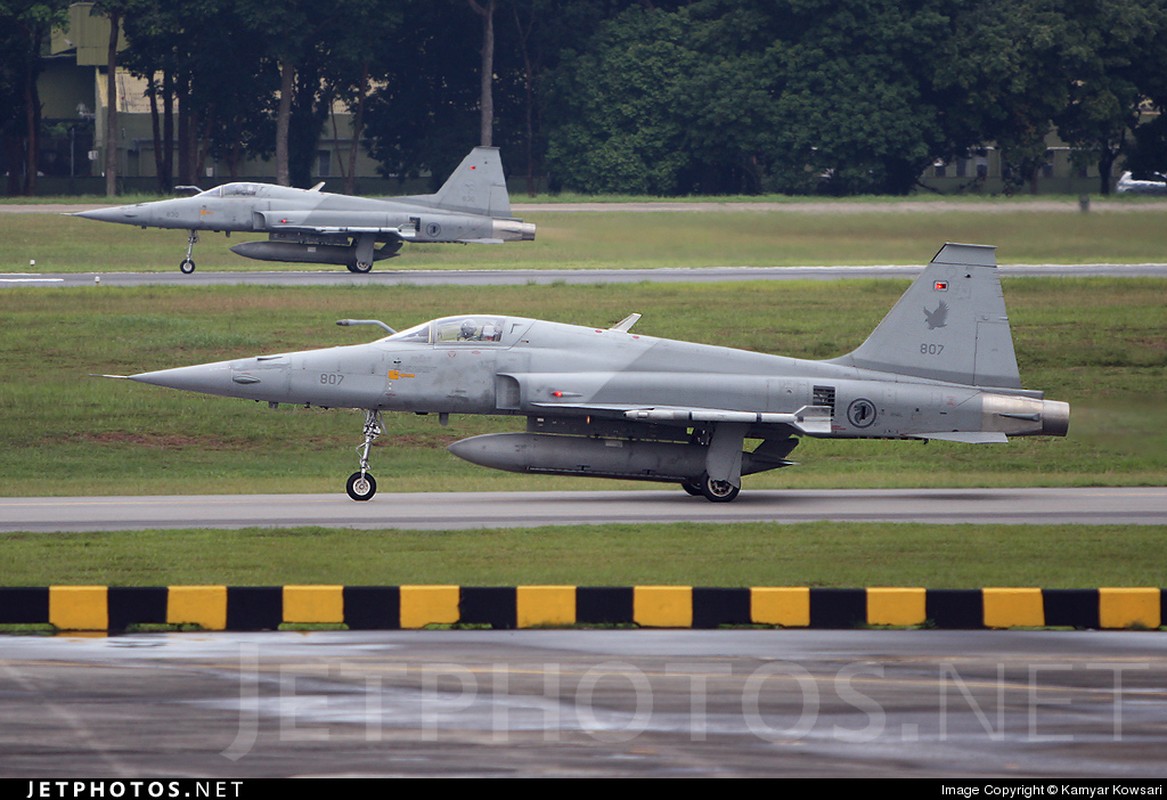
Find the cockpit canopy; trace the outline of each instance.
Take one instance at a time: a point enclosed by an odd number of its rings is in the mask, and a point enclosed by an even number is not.
[[[195,196],[205,199],[233,199],[246,200],[261,197],[275,200],[282,199],[301,199],[307,194],[306,190],[263,183],[239,182],[224,184],[201,192]]]
[[[381,341],[396,343],[413,343],[439,345],[493,345],[512,346],[532,323],[530,319],[504,317],[490,314],[468,314],[432,320],[391,335]]]
[[[260,193],[261,184],[251,183],[227,183],[201,192],[196,196],[205,198],[248,197],[254,197]]]

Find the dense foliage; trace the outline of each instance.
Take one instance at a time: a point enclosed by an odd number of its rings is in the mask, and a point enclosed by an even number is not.
[[[932,160],[956,158],[990,142],[1001,148],[1009,180],[1018,187],[1033,179],[1045,158],[1047,136],[1055,133],[1101,173],[1100,187],[1106,192],[1118,157],[1142,168],[1167,166],[1167,136],[1156,116],[1167,101],[1167,0],[672,0],[287,0],[192,0],[178,5],[155,0],[105,0],[95,10],[123,18],[127,44],[120,63],[152,81],[161,138],[176,137],[180,181],[210,154],[233,165],[247,157],[276,157],[280,179],[305,185],[331,103],[343,100],[358,121],[357,134],[388,174],[444,173],[486,130],[502,149],[512,175],[575,191],[667,194],[760,192],[907,193]],[[62,12],[61,0],[0,0],[0,124],[10,153],[19,153],[37,119],[29,109],[30,46]]]

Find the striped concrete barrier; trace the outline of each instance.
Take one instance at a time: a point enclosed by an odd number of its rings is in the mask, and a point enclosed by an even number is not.
[[[410,629],[454,625],[501,629],[580,626],[624,626],[709,629],[724,626],[761,626],[829,629],[876,626],[976,629],[1028,627],[1069,627],[1083,629],[1158,629],[1164,622],[1165,589],[1153,588],[1043,589],[1028,588],[939,589],[874,587],[864,589],[788,587],[719,588],[674,586],[596,587],[556,586],[520,586],[516,587],[291,585],[285,586],[210,586],[120,587],[92,586],[0,587],[0,625],[51,625],[62,631],[122,631],[149,625],[192,626],[205,630],[249,631],[278,629],[281,625],[341,625],[353,630]]]

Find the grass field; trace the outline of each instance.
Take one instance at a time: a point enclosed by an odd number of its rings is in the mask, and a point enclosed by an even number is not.
[[[406,245],[399,257],[378,264],[376,270],[540,268],[618,268],[864,264],[924,264],[945,240],[997,244],[1001,263],[1141,263],[1162,261],[1167,250],[1167,228],[1162,207],[1117,203],[1117,210],[1092,213],[1038,210],[1024,204],[987,203],[952,207],[940,202],[926,210],[890,211],[863,204],[825,205],[828,210],[802,211],[767,207],[757,211],[633,212],[614,211],[565,213],[548,210],[523,215],[538,225],[537,241],[496,246],[458,245]],[[56,215],[0,213],[0,271],[71,272],[124,270],[173,271],[185,253],[186,237],[183,231],[145,230]],[[204,233],[194,255],[200,270],[310,269],[316,265],[278,265],[246,259],[231,253],[228,246],[258,237]]]
[[[822,523],[793,525],[746,523],[725,525],[616,525],[460,531],[365,531],[316,528],[158,531],[82,534],[13,534],[0,536],[6,566],[0,574],[0,585],[94,584],[99,585],[265,585],[298,584],[396,585],[409,584],[513,585],[869,586],[922,586],[930,588],[972,588],[984,586],[1036,586],[1046,588],[1162,586],[1162,565],[1167,559],[1167,529],[1162,526],[956,526]]]

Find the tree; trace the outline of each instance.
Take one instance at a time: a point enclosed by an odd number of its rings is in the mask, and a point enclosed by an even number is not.
[[[41,67],[41,46],[53,26],[64,23],[67,7],[67,0],[46,0],[38,3],[28,0],[0,0],[0,98],[5,101],[0,106],[0,129],[3,133],[5,157],[8,166],[8,194],[31,194],[35,192],[38,169],[39,136],[41,124],[41,105],[36,81]]]
[[[486,0],[485,5],[474,0],[467,0],[472,11],[482,18],[482,37],[480,73],[480,145],[485,146],[493,146],[494,107],[493,94],[495,37],[494,32],[494,19],[496,7],[496,0]]]
[[[117,196],[118,161],[118,104],[117,79],[119,41],[122,22],[129,12],[133,11],[142,4],[136,0],[97,0],[90,13],[105,16],[110,28],[107,42],[106,87],[107,106],[106,111],[106,140],[104,164],[106,196],[111,197]]]
[[[275,144],[276,182],[281,185],[291,185],[290,156],[290,142],[293,108],[298,88],[303,93],[317,91],[310,80],[297,80],[297,71],[302,68],[311,70],[308,64],[320,39],[320,28],[332,15],[321,16],[316,3],[305,0],[290,0],[276,4],[260,0],[235,0],[241,18],[252,39],[253,48],[276,64],[279,72],[279,91],[276,112]]]
[[[1153,86],[1160,82],[1164,65],[1159,47],[1166,21],[1164,4],[1159,0],[1094,0],[1071,4],[1067,14],[1068,37],[1064,46],[1066,51],[1068,104],[1053,118],[1060,137],[1083,155],[1092,156],[1098,165],[1100,194],[1109,194],[1112,187],[1112,167],[1140,122],[1141,107]]]
[[[329,54],[324,64],[324,80],[328,87],[329,96],[343,101],[351,114],[352,126],[347,162],[341,161],[341,168],[345,183],[344,192],[355,193],[356,161],[364,132],[366,110],[374,78],[382,77],[381,61],[377,57],[377,50],[393,46],[394,38],[402,33],[403,11],[399,4],[372,4],[364,0],[339,0],[337,10],[344,23],[332,32],[329,43]],[[380,43],[381,48],[370,46],[371,43]]]
[[[128,48],[121,58],[129,70],[148,80],[160,191],[169,191],[171,171],[170,155],[174,150],[174,114],[179,111],[177,144],[179,181],[197,184],[207,155],[226,161],[233,177],[246,159],[270,156],[274,145],[274,107],[277,73],[262,48],[255,47],[256,35],[233,0],[190,0],[182,5],[161,4],[148,0],[138,0],[139,7],[126,17],[125,25]]]
[[[685,7],[689,20],[688,44],[701,55],[693,72],[682,85],[687,116],[685,146],[693,160],[682,177],[688,191],[707,193],[757,193],[767,188],[772,162],[785,121],[776,116],[776,100],[785,86],[781,65],[779,43],[786,17],[765,6],[748,0],[704,0]]]
[[[612,14],[612,7],[622,7],[628,3],[605,0],[498,0],[499,23],[494,30],[495,41],[493,65],[492,99],[493,113],[492,140],[504,149],[522,153],[523,159],[507,158],[511,175],[525,174],[528,194],[534,195],[546,143],[543,122],[545,78],[556,66],[564,50],[581,48],[599,25]]]
[[[381,165],[380,170],[386,176],[414,177],[428,172],[434,184],[450,173],[469,148],[480,141],[480,59],[474,45],[481,37],[481,27],[474,15],[468,14],[461,0],[440,3],[433,0],[405,0],[399,12],[409,22],[380,42],[371,65],[379,84],[367,100],[365,147]]]
[[[787,191],[810,191],[822,182],[829,191],[848,194],[863,192],[905,194],[913,188],[921,172],[948,144],[941,118],[938,91],[933,79],[935,47],[948,36],[949,18],[942,10],[949,4],[927,0],[900,3],[889,0],[800,0],[792,3],[781,41],[774,46],[783,84],[776,102],[776,118],[782,121],[777,152],[773,155],[775,187]]]
[[[1069,34],[1062,3],[1057,0],[982,0],[963,6],[954,18],[954,32],[937,55],[938,83],[949,91],[945,111],[953,125],[977,133],[981,143],[995,142],[1000,149],[1007,191],[1029,184],[1035,191],[1037,171],[1047,162],[1047,137],[1053,129],[1052,119],[1068,104],[1069,94],[1065,64],[1065,47]]]
[[[683,13],[632,7],[600,25],[584,50],[564,52],[547,89],[548,144],[547,161],[553,184],[585,192],[628,192],[650,194],[671,194],[682,190],[682,174],[690,162],[685,147],[688,102],[682,89],[687,79],[700,65],[700,55],[687,46],[687,18]]]
[[[126,17],[123,25],[128,45],[121,58],[123,66],[133,74],[146,80],[148,97],[150,104],[156,180],[159,193],[168,195],[173,188],[174,160],[174,122],[178,90],[176,84],[180,56],[179,50],[185,37],[182,18],[176,5],[147,3]]]

